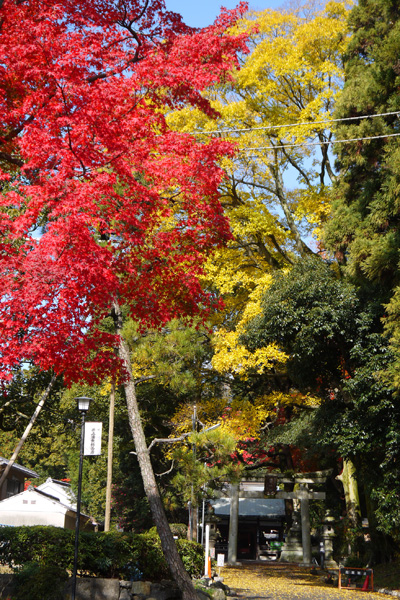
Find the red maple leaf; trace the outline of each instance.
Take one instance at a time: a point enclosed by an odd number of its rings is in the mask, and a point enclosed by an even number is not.
[[[235,11],[224,11],[214,25],[199,31],[186,27],[179,16],[166,10],[162,0],[113,2],[109,0],[3,0],[0,4],[0,111],[1,115],[0,148],[0,328],[1,378],[8,377],[12,368],[25,360],[64,375],[67,381],[95,381],[120,367],[114,349],[117,343],[114,333],[104,325],[115,298],[133,319],[156,326],[180,314],[196,314],[216,300],[202,289],[198,279],[209,248],[225,242],[231,236],[218,199],[218,188],[223,175],[218,163],[220,157],[234,153],[232,146],[217,139],[204,140],[168,129],[165,114],[186,104],[214,114],[201,92],[204,88],[226,77],[237,62],[237,53],[245,50],[244,38],[228,35],[227,30],[244,11],[245,4]]]

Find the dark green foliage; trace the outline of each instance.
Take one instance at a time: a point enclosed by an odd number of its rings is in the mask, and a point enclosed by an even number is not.
[[[318,259],[305,259],[295,265],[288,275],[279,273],[275,275],[274,281],[264,296],[261,315],[250,323],[242,340],[251,350],[276,342],[290,357],[287,366],[288,373],[295,385],[325,388],[339,384],[344,372],[351,369],[351,352],[357,333],[357,325],[360,319],[361,306],[355,290],[354,286],[339,279],[333,268]]]
[[[384,478],[383,484],[376,487],[371,494],[371,498],[376,506],[375,511],[375,517],[379,525],[379,530],[391,536],[396,540],[400,540],[400,506],[398,485],[400,473],[398,468],[397,470],[397,479],[393,487],[391,483],[388,485]],[[394,480],[394,477],[389,478]]]
[[[373,118],[349,120],[339,123],[336,133],[337,139],[351,139],[363,137],[380,137],[375,139],[352,142],[335,146],[339,175],[333,191],[333,205],[332,218],[325,228],[324,241],[328,249],[334,253],[344,267],[344,272],[357,284],[363,286],[371,298],[378,299],[386,307],[383,319],[393,352],[394,357],[385,370],[387,381],[400,392],[400,303],[399,298],[400,268],[400,135],[400,119],[397,113]],[[336,117],[345,118],[396,112],[400,110],[400,69],[399,65],[400,47],[400,3],[396,0],[361,0],[351,11],[350,24],[353,33],[345,59],[346,82],[336,110]]]
[[[365,323],[364,329],[370,344],[352,347],[352,356],[358,366],[352,378],[346,382],[343,389],[352,402],[348,405],[343,397],[339,418],[324,408],[331,427],[325,429],[323,437],[337,440],[341,452],[353,455],[365,478],[371,511],[377,528],[399,540],[400,470],[400,410],[398,398],[400,387],[400,287],[400,136],[400,119],[398,114],[343,121],[338,124],[336,135],[338,139],[377,137],[373,139],[335,145],[339,175],[333,191],[333,205],[332,218],[325,229],[324,240],[328,249],[334,253],[343,266],[343,273],[362,290],[364,307],[380,304],[380,314],[389,343],[382,339],[382,331]],[[350,25],[353,33],[345,58],[346,85],[336,108],[336,118],[358,117],[400,111],[400,3],[396,0],[360,0],[350,13]]]
[[[160,541],[158,535],[153,531],[135,537],[140,537],[140,543],[139,550],[136,556],[137,563],[143,571],[143,579],[153,581],[169,578],[170,575],[162,553]],[[191,577],[197,577],[201,575],[204,567],[204,551],[202,546],[198,543],[183,539],[178,539],[176,542],[178,550],[183,562],[185,569]]]
[[[41,395],[50,383],[53,373],[40,371],[35,368],[23,368],[14,371],[13,379],[0,389],[0,431],[15,431],[16,435],[21,436],[26,427],[27,423],[26,416],[30,418],[34,411]],[[41,421],[48,425],[49,414],[53,411],[53,420],[57,420],[62,384],[62,378],[58,378],[54,384],[41,415]]]
[[[72,565],[71,558],[71,552],[73,556],[74,532],[54,527],[37,526],[33,527],[24,526],[22,527],[4,527],[0,528],[0,556],[2,564],[7,564],[11,567],[24,565],[28,563],[37,563],[56,566],[62,565],[68,568]]]
[[[388,292],[399,280],[399,259],[400,237],[399,227],[400,137],[382,137],[378,139],[351,142],[334,146],[338,156],[337,163],[340,173],[334,192],[333,219],[326,228],[325,242],[348,267],[348,273],[360,280],[365,278],[380,284],[382,292]],[[397,0],[361,0],[351,12],[350,25],[353,33],[345,59],[346,82],[336,110],[336,118],[345,118],[393,112],[400,109],[400,97],[398,92],[400,83],[399,57],[400,53],[400,6]],[[337,139],[351,139],[365,137],[390,135],[400,132],[399,116],[393,114],[386,116],[340,122],[336,132]]]
[[[332,450],[339,456],[353,461],[358,470],[360,486],[364,488],[368,501],[370,521],[375,513],[374,528],[398,537],[400,458],[400,403],[393,398],[393,389],[381,374],[393,360],[393,354],[382,332],[381,318],[384,311],[380,304],[366,295],[365,290],[339,278],[335,269],[319,260],[309,259],[298,263],[286,276],[278,273],[264,297],[261,315],[250,323],[243,339],[252,350],[275,341],[289,354],[288,375],[291,382],[303,392],[312,390],[320,395],[323,401],[318,409],[298,417],[298,425],[295,416],[290,423],[270,433],[270,442],[289,444],[308,449],[327,460]]]
[[[182,558],[185,569],[192,577],[200,577],[204,571],[204,552],[203,547],[199,544],[186,539],[178,539],[177,542],[178,551]]]
[[[31,562],[26,564],[21,568],[16,571],[14,582],[15,592],[15,600],[64,600],[65,596],[65,585],[69,577],[67,572],[64,568],[53,565],[42,565],[38,563]]]
[[[146,534],[138,534],[117,532],[99,533],[88,533],[80,532],[78,570],[92,576],[105,577],[137,578],[139,572],[143,579],[157,581],[171,576],[162,552],[159,537],[153,532]],[[33,527],[0,527],[0,563],[8,565],[13,568],[30,563],[51,568],[61,567],[68,570],[72,570],[74,549],[74,531],[53,527],[37,526]],[[178,550],[190,575],[197,576],[201,573],[204,558],[203,549],[199,544],[185,540],[178,540]]]
[[[131,322],[127,323],[125,332],[132,351],[132,356],[138,370],[138,379],[143,367],[143,380],[137,386],[137,395],[146,436],[149,445],[154,438],[167,438],[171,435],[175,411],[183,404],[192,404],[197,399],[214,395],[218,382],[214,372],[207,368],[211,359],[211,349],[207,329],[202,325],[173,320],[160,331],[154,330],[139,331],[137,325]],[[140,532],[147,530],[152,524],[148,503],[144,493],[137,457],[130,453],[134,449],[130,433],[120,427],[119,432],[122,442],[118,458],[119,470],[114,477],[113,500],[113,512],[116,522],[125,530]],[[173,479],[177,472],[184,465],[183,461],[176,460],[171,471],[171,456],[166,456],[170,446],[163,444],[155,444],[150,452],[155,472],[165,474],[158,481],[168,519],[174,521],[180,521],[186,517],[187,507],[187,499],[181,495]],[[187,491],[187,473],[183,473],[184,483]]]

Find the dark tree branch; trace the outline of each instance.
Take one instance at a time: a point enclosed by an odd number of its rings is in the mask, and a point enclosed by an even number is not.
[[[332,182],[336,180],[336,176],[333,171],[329,158],[328,149],[329,151],[329,143],[325,142],[322,132],[319,132],[318,135],[319,140],[324,143],[321,144],[322,159],[320,179],[321,185],[324,185],[324,174],[325,168]],[[328,137],[329,142],[332,138],[332,133],[331,131]]]
[[[299,173],[304,179],[307,184],[307,185],[311,187],[311,182],[307,174],[306,173],[297,162],[293,158],[290,154],[286,152],[286,148],[284,146],[282,149],[283,153],[288,161]]]
[[[11,164],[21,167],[25,164],[23,160],[17,158],[12,156],[11,154],[3,152],[0,151],[0,160],[2,160]]]
[[[133,23],[139,21],[143,16],[149,5],[149,0],[147,0],[139,14],[135,19],[129,20],[127,18],[127,14],[126,7],[124,7],[124,13],[122,19],[116,23],[128,31],[137,44],[137,46],[133,57],[127,61],[123,68],[119,70],[110,71],[109,73],[101,73],[87,77],[88,83],[93,83],[100,79],[104,79],[120,74],[130,65],[140,61],[139,54],[142,42],[137,32],[133,28]]]

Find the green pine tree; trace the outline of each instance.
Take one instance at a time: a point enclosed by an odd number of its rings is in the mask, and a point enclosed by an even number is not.
[[[336,118],[347,119],[337,125],[336,140],[355,139],[357,140],[335,145],[339,175],[334,190],[333,217],[326,228],[325,241],[328,247],[345,266],[347,273],[358,281],[366,281],[378,284],[383,302],[388,300],[399,282],[399,258],[400,240],[399,217],[400,165],[400,137],[392,137],[400,132],[399,114],[389,114],[400,110],[400,6],[397,0],[361,0],[351,13],[350,24],[353,34],[345,58],[345,85],[336,110]]]

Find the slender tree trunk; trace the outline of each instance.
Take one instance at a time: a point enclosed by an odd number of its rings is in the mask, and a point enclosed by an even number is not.
[[[45,402],[49,395],[54,384],[56,379],[54,374],[47,388],[42,394],[34,412],[22,436],[15,449],[13,454],[8,463],[0,479],[0,491],[3,484],[6,479],[9,472],[16,460],[20,451],[32,428]]]
[[[145,492],[148,499],[154,522],[160,537],[163,552],[172,575],[182,594],[183,600],[199,600],[191,580],[185,569],[174,540],[168,523],[154,474],[144,433],[136,396],[135,386],[132,373],[129,347],[122,334],[122,316],[119,304],[115,301],[113,306],[115,315],[116,329],[119,336],[119,355],[125,366],[127,377],[124,385],[127,405],[129,422],[140,468]]]
[[[112,478],[113,454],[114,421],[115,401],[115,381],[112,381],[110,397],[109,418],[108,444],[107,467],[106,501],[104,531],[110,531],[111,504]]]

